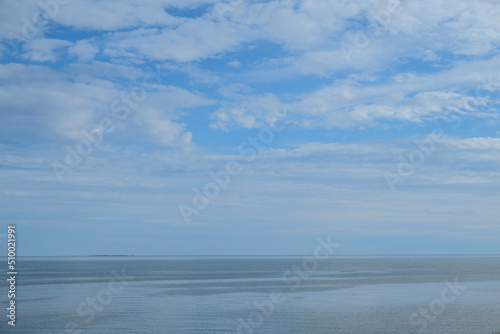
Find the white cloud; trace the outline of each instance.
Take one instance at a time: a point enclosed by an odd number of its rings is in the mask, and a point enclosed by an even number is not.
[[[440,60],[441,59],[434,51],[430,50],[426,50],[425,52],[424,50],[424,57],[422,58],[424,61],[431,62],[435,62]]]
[[[1,115],[0,130],[3,140],[20,137],[34,141],[49,141],[53,143],[67,143],[84,139],[82,132],[94,129],[105,116],[112,119],[117,128],[114,134],[107,139],[109,142],[124,143],[145,138],[151,143],[174,146],[185,146],[191,143],[191,134],[183,130],[185,126],[174,121],[178,117],[181,110],[214,103],[200,94],[194,94],[176,87],[158,85],[158,90],[147,93],[144,100],[136,103],[126,120],[120,120],[112,115],[112,102],[132,92],[119,90],[110,82],[103,80],[85,80],[68,83],[69,77],[42,66],[28,66],[16,64],[0,65],[0,78],[9,85],[0,86],[0,101],[4,108]]]
[[[223,103],[223,106],[212,113],[211,118],[214,122],[210,127],[226,130],[232,125],[237,125],[246,128],[261,128],[267,126],[273,125],[277,122],[281,122],[284,118],[288,117],[286,105],[281,102],[274,96],[270,94],[264,94],[252,96],[240,96],[236,101]]]
[[[87,40],[80,40],[75,43],[75,45],[69,48],[68,51],[71,54],[75,54],[78,58],[80,62],[87,62],[93,59],[95,56],[99,51],[99,47]]]
[[[148,129],[147,133],[155,138],[157,142],[162,145],[180,147],[185,147],[192,144],[192,132],[185,132],[185,125],[173,122],[167,115],[163,114],[158,110],[151,109],[141,110],[141,118]]]
[[[241,63],[237,60],[233,60],[233,61],[227,63],[227,67],[228,66],[232,67],[237,68],[241,67]]]
[[[435,91],[419,93],[412,98],[406,98],[395,105],[371,104],[373,105],[356,105],[346,116],[346,122],[350,121],[357,125],[372,125],[375,120],[391,121],[396,120],[414,122],[420,122],[442,118],[452,113],[462,114],[473,111],[473,107],[486,106],[486,101],[452,92]]]
[[[495,156],[497,156],[500,149],[500,138],[484,137],[477,137],[473,138],[451,138],[446,141],[446,145],[453,149],[462,150],[495,150]]]
[[[148,1],[147,3],[135,1],[122,1],[118,3],[113,1],[91,1],[71,0],[71,2],[60,7],[60,9],[53,19],[57,23],[67,26],[71,26],[80,29],[105,30],[111,31],[128,28],[153,25],[171,26],[177,24],[179,20],[167,13],[166,8],[169,2],[155,1]]]
[[[496,111],[495,106],[499,101],[494,93],[500,88],[500,72],[498,68],[500,57],[495,57],[485,61],[457,62],[452,67],[431,74],[405,73],[398,73],[390,78],[366,76],[350,76],[346,79],[336,81],[332,84],[311,93],[304,94],[299,101],[291,104],[291,109],[296,119],[305,126],[312,127],[343,127],[372,125],[376,119],[385,120],[395,120],[415,122],[422,122],[444,117],[450,113],[466,113],[476,117],[495,117]]]
[[[356,127],[373,126],[379,124],[384,124],[384,121],[399,121],[420,123],[445,117],[451,114],[459,114],[467,113],[471,115],[484,117],[489,115],[481,111],[488,102],[488,98],[477,98],[451,91],[430,91],[418,93],[413,96],[409,94],[403,96],[401,92],[387,90],[387,94],[375,99],[360,98],[357,92],[359,88],[351,86],[326,88],[306,97],[301,101],[291,104],[294,122],[309,127]],[[369,89],[365,93],[370,94]]]
[[[17,137],[24,133],[24,136],[37,140],[49,138],[54,139],[58,136],[65,138],[76,138],[81,136],[81,130],[88,129],[96,112],[103,109],[103,104],[107,101],[112,90],[81,83],[75,83],[69,84],[66,80],[66,76],[44,66],[27,66],[16,64],[0,65],[2,76],[10,84],[2,86],[2,94],[0,98],[4,107],[2,114],[3,120],[0,124],[3,137]]]
[[[172,71],[178,71],[184,73],[188,75],[191,81],[189,82],[196,84],[213,84],[220,83],[221,79],[217,72],[203,69],[196,65],[191,63],[167,63],[160,66],[161,69],[166,69]]]
[[[17,38],[25,38],[25,32],[31,33],[29,26],[33,24],[33,16],[41,10],[36,0],[27,0],[22,2],[14,1],[0,1],[0,39],[5,38],[14,38],[14,34],[18,36]]]
[[[63,48],[71,46],[71,43],[63,40],[56,39],[38,38],[40,39],[35,39],[23,45],[23,49],[25,52],[22,56],[34,62],[55,62],[62,53],[57,51]]]
[[[138,53],[142,56],[157,60],[173,60],[181,62],[193,61],[213,56],[229,50],[234,50],[243,42],[247,40],[245,27],[229,22],[214,22],[202,18],[187,20],[178,27],[174,29],[139,29],[131,32],[123,33],[115,33],[105,47],[106,53],[111,54],[125,55],[124,51],[133,54]]]
[[[462,0],[441,0],[430,3],[424,3],[417,1],[410,1],[404,2],[404,12],[400,14],[400,19],[391,24],[391,29],[397,33],[416,36],[420,44],[425,43],[435,51],[450,51],[457,54],[470,55],[483,55],[491,52],[498,47],[500,40],[500,31],[496,28],[497,20],[500,10],[494,1],[479,1],[473,2]],[[443,39],[436,39],[437,32],[441,36],[448,36]]]

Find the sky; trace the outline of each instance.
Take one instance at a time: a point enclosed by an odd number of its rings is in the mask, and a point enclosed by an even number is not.
[[[312,254],[319,238],[329,237],[339,245],[338,254],[500,254],[500,127],[499,111],[500,83],[500,7],[496,1],[442,0],[377,0],[355,1],[329,0],[224,1],[202,0],[141,0],[105,1],[57,0],[23,1],[5,0],[0,5],[0,244],[6,245],[7,225],[16,225],[18,255],[64,256],[110,254],[139,255],[279,255]]]

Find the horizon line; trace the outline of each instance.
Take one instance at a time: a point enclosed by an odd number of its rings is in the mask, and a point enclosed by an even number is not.
[[[293,254],[289,255],[265,254],[235,255],[214,254],[206,255],[199,255],[195,254],[191,255],[187,254],[179,255],[164,255],[160,254],[150,255],[139,255],[135,254],[131,255],[123,254],[91,254],[89,255],[17,255],[18,258],[23,257],[302,257],[315,256],[310,254]],[[362,253],[358,254],[332,254],[331,257],[346,256],[500,256],[500,253],[409,253],[395,254],[385,253],[371,254]],[[8,256],[0,256],[0,258],[6,257]]]

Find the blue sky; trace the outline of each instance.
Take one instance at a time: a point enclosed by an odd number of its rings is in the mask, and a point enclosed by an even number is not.
[[[17,2],[8,0],[0,3],[0,225],[3,244],[7,225],[17,224],[20,255],[86,255],[91,254],[188,255],[311,254],[318,237],[331,236],[342,254],[367,254],[500,253],[499,109],[500,73],[500,6],[494,1],[438,0],[433,2],[385,0],[354,1],[326,0],[282,1],[140,0],[108,1],[50,0]]]

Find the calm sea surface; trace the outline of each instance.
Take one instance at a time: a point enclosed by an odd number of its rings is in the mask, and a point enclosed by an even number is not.
[[[20,258],[17,264],[16,328],[7,325],[7,287],[5,278],[0,286],[1,319],[0,333],[58,333],[171,333],[176,334],[199,333],[270,333],[305,334],[324,333],[381,334],[436,333],[490,334],[494,331],[500,331],[500,257],[336,257],[319,262],[297,257],[246,257],[169,258],[157,257],[70,257],[66,258]]]

